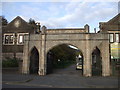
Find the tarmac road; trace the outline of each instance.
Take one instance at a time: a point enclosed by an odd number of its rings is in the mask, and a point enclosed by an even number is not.
[[[118,88],[118,77],[100,77],[96,76],[92,77],[83,77],[80,70],[76,70],[76,69],[75,65],[71,65],[70,67],[63,69],[61,69],[57,70],[59,69],[54,70],[53,74],[45,75],[47,76],[31,75],[25,75],[13,72],[7,73],[9,72],[5,73],[4,71],[2,80],[3,81],[2,83],[3,88]]]

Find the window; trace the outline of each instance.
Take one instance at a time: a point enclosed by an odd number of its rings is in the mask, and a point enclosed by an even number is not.
[[[24,35],[27,35],[29,33],[18,33],[18,37],[17,42],[18,45],[23,45],[24,41]]]
[[[114,34],[109,34],[109,40],[110,42],[114,42]]]
[[[14,34],[4,34],[4,44],[9,45],[13,45],[14,43]]]
[[[23,40],[24,36],[23,35],[19,35],[18,42],[19,44],[23,44]]]
[[[120,42],[120,34],[118,33],[116,34],[115,35],[116,42]]]

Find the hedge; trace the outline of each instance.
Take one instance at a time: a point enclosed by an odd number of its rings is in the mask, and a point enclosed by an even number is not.
[[[2,67],[18,67],[18,60],[20,59],[14,58],[6,58],[6,59],[2,61]]]

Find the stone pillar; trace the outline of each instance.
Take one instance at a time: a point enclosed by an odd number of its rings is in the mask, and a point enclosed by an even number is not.
[[[89,33],[89,25],[87,23],[84,27],[87,33]]]
[[[103,41],[102,46],[102,76],[110,76],[110,59],[109,54],[110,56],[109,51],[109,42],[107,41]]]
[[[84,60],[84,64],[83,75],[87,77],[90,76],[91,76],[91,56],[90,45],[90,41],[88,41],[89,37],[89,35],[86,35],[86,39],[87,39],[85,46],[85,54],[84,58],[85,56]]]
[[[42,31],[41,38],[42,42],[41,40],[41,53],[40,58],[41,56],[40,64],[39,73],[38,71],[39,75],[46,75],[46,34],[45,33],[46,27],[44,27],[46,26],[42,27]]]
[[[46,26],[43,26],[42,29],[42,34],[45,34],[46,32],[46,28],[47,30]]]
[[[29,74],[29,61],[30,63],[29,58],[29,41],[28,40],[24,42],[23,55],[23,63],[22,67],[23,65],[22,69],[22,73],[25,74]]]

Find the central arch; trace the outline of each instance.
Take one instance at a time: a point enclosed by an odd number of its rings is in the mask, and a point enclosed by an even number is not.
[[[34,46],[31,51],[30,54],[30,63],[29,70],[30,74],[38,74],[39,64],[39,53],[36,47]]]
[[[83,74],[83,63],[84,65],[83,60],[84,62],[83,58],[83,54],[81,50],[75,46],[74,46],[70,44],[65,44],[67,43],[63,44],[65,43],[57,45],[56,45],[49,49],[47,53],[47,65],[46,70],[47,74],[54,73],[54,67],[55,69],[56,65],[60,65],[60,67],[66,67],[64,66],[68,63],[67,62],[72,64],[72,60],[71,60],[73,56],[74,61],[73,59],[73,62],[75,66],[74,68],[73,66],[73,71],[74,69],[77,73],[78,71],[82,73],[80,74]],[[63,55],[63,57],[62,55],[66,49],[67,50],[70,50],[67,48],[73,49],[73,52],[71,52],[67,54],[68,56],[67,60],[68,59],[71,59],[67,61],[66,59],[66,61],[62,59],[67,58]],[[76,71],[77,65],[78,62],[80,67],[81,67],[80,70],[79,69],[77,70]],[[58,53],[59,51],[60,53],[59,54],[61,54],[60,56],[62,56],[62,58],[60,57],[58,57],[54,54],[58,54]],[[54,48],[58,48],[58,51],[56,51],[56,49]],[[75,52],[75,55],[72,53]],[[55,51],[53,51],[54,49]],[[81,66],[80,65],[81,63]]]

